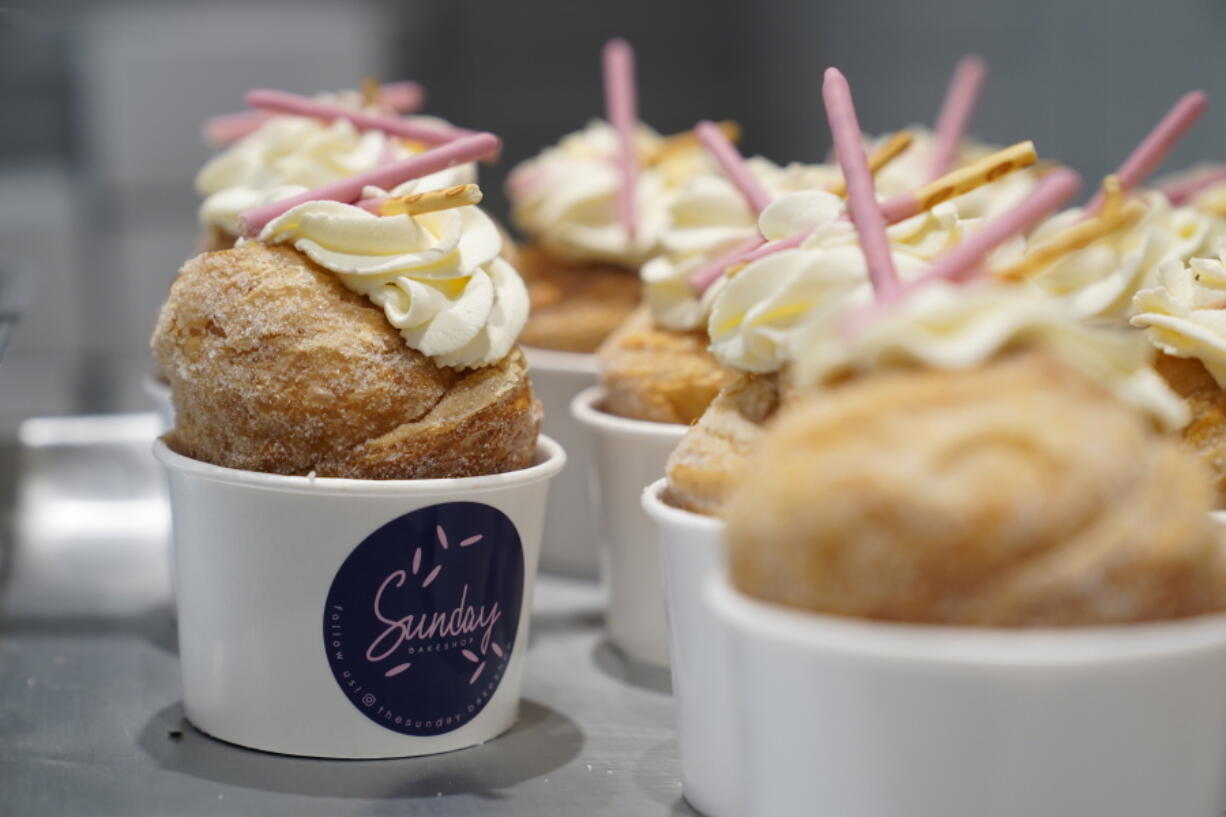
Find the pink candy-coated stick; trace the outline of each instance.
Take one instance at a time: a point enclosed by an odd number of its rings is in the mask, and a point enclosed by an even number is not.
[[[635,237],[635,192],[637,172],[637,157],[634,141],[634,132],[638,118],[634,54],[632,48],[624,39],[612,39],[605,45],[602,55],[606,117],[618,136],[618,163],[622,179],[617,198],[618,216],[629,239]]]
[[[845,77],[838,69],[831,67],[826,70],[823,85],[823,97],[838,159],[847,185],[849,208],[865,258],[871,283],[878,299],[889,298],[897,287],[898,283],[885,230],[885,221],[877,203],[873,179],[868,163],[849,85]]]
[[[702,121],[696,125],[694,131],[699,141],[715,159],[725,174],[742,195],[751,211],[756,215],[760,214],[771,201],[771,197],[752,175],[745,161],[717,124],[710,121]]]
[[[381,85],[376,94],[376,102],[402,114],[415,112],[420,110],[424,107],[426,95],[423,86],[419,83],[409,80],[404,80]]]
[[[205,120],[204,131],[206,142],[211,145],[221,147],[232,143],[258,129],[272,116],[267,111],[244,111],[221,115]],[[378,102],[402,114],[415,112],[423,107],[426,93],[420,84],[412,81],[401,81],[383,85],[379,89],[377,96]]]
[[[488,158],[497,154],[501,146],[500,140],[491,133],[478,133],[459,138],[444,145],[382,167],[318,188],[246,211],[240,217],[240,229],[243,235],[249,237],[256,235],[271,221],[300,204],[318,200],[328,200],[349,203],[358,202],[365,186],[374,186],[388,190],[406,181],[425,176],[456,165]]]
[[[722,276],[728,267],[744,261],[749,258],[753,251],[764,246],[767,242],[759,235],[755,235],[729,252],[704,265],[692,274],[688,280],[691,286],[703,292]]]
[[[260,111],[243,111],[215,116],[206,120],[203,129],[205,141],[211,146],[220,147],[230,144],[257,130],[271,118],[270,114]]]
[[[977,104],[987,73],[987,62],[979,55],[967,55],[959,61],[952,76],[935,125],[935,142],[930,179],[936,179],[950,170]]]
[[[1185,93],[1138,145],[1116,172],[1124,191],[1132,190],[1144,182],[1158,167],[1170,151],[1203,114],[1208,104],[1207,94],[1199,90]],[[1103,195],[1100,190],[1087,206],[1085,212],[1087,217],[1097,214],[1103,203]]]
[[[360,130],[378,130],[398,137],[422,142],[432,145],[444,144],[466,135],[472,135],[471,131],[455,128],[442,128],[425,125],[389,115],[375,114],[276,90],[257,89],[248,92],[245,98],[246,104],[252,108],[317,118],[329,121],[340,119],[348,121]]]
[[[1021,203],[1012,210],[990,221],[951,250],[940,257],[923,278],[914,281],[900,292],[909,291],[931,280],[943,279],[953,281],[963,280],[976,270],[987,255],[1014,235],[1028,231],[1077,192],[1081,183],[1080,175],[1068,168],[1060,168],[1049,173]]]
[[[1186,203],[1198,194],[1209,188],[1226,181],[1226,166],[1220,166],[1164,186],[1160,190],[1173,205],[1181,205]]]

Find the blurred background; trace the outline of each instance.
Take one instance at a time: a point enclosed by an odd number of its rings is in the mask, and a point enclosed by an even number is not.
[[[420,80],[429,91],[427,110],[463,126],[493,130],[506,140],[505,162],[481,177],[492,211],[505,215],[501,186],[508,167],[602,113],[598,48],[612,35],[626,36],[637,48],[642,119],[665,133],[687,129],[699,118],[734,118],[745,127],[744,150],[780,161],[820,159],[830,147],[819,97],[820,71],[835,63],[850,77],[865,129],[878,132],[932,120],[957,57],[974,50],[990,59],[990,77],[972,131],[990,142],[1034,138],[1042,156],[1063,159],[1093,179],[1112,169],[1181,92],[1198,86],[1210,92],[1212,109],[1170,159],[1166,171],[1203,159],[1226,159],[1226,4],[1219,0],[1072,2],[1068,0],[809,0],[623,0],[612,4],[565,0],[397,0],[193,2],[100,2],[45,0],[0,7],[0,339],[14,310],[21,312],[0,370],[0,437],[28,416],[145,409],[140,382],[150,368],[147,344],[155,309],[196,238],[194,174],[209,154],[199,134],[205,116],[240,109],[244,90],[257,85],[305,93],[356,87],[364,76]]]

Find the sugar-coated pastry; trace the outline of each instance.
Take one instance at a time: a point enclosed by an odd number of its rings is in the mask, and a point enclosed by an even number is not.
[[[728,496],[743,476],[748,458],[756,449],[764,433],[767,421],[775,415],[780,403],[780,376],[773,373],[765,375],[743,374],[718,394],[703,414],[690,428],[669,457],[667,464],[668,496],[672,505],[712,517],[719,515]]]
[[[735,373],[717,361],[707,348],[709,341],[704,331],[682,332],[657,328],[645,306],[637,311],[602,344],[597,353],[607,397],[602,409],[612,414],[629,418],[656,422],[689,424],[698,418],[723,387],[733,381]]]
[[[188,262],[176,280],[154,336],[154,353],[171,381],[177,422],[166,441],[181,454],[227,467],[273,473],[370,478],[412,478],[474,475],[519,469],[530,463],[541,412],[532,396],[522,355],[515,351],[493,365],[466,371],[443,367],[407,344],[376,305],[345,287],[336,276],[293,248],[250,243],[230,250],[204,254]]]
[[[1144,417],[1090,377],[1047,352],[1019,349],[984,365],[946,371],[905,368],[878,372],[786,407],[754,456],[726,511],[731,577],[742,592],[776,603],[835,614],[902,621],[985,626],[1058,626],[1113,623],[1177,617],[1226,607],[1219,534],[1209,515],[1210,488],[1202,468],[1173,442],[1158,435]]]
[[[501,257],[501,231],[472,203],[481,199],[475,185],[419,192],[414,178],[449,163],[477,159],[498,148],[496,136],[479,134],[458,139],[429,153],[285,199],[270,193],[270,202],[245,212],[241,221],[249,236],[235,248],[202,255],[185,265],[162,310],[153,340],[155,355],[170,381],[177,419],[167,441],[182,453],[210,462],[250,470],[380,479],[472,476],[522,468],[532,460],[541,416],[516,341],[528,315],[528,295],[515,269]],[[373,184],[392,185],[391,194]]]
[[[560,262],[537,246],[523,245],[515,249],[519,259],[517,267],[523,276],[530,298],[530,316],[520,339],[526,345],[569,352],[590,353],[631,314],[640,302],[642,286],[637,275],[617,266],[595,263],[580,267]]]

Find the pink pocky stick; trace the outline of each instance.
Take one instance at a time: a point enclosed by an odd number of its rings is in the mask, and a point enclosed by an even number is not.
[[[730,251],[703,265],[690,276],[688,280],[691,286],[700,291],[704,292],[722,276],[728,267],[742,263],[751,258],[753,252],[766,245],[766,240],[760,235],[755,235]]]
[[[464,136],[420,154],[284,199],[254,208],[241,214],[239,224],[242,235],[249,237],[256,235],[271,221],[298,205],[312,201],[325,200],[353,203],[359,201],[364,187],[373,186],[388,190],[411,179],[420,178],[456,165],[488,158],[497,154],[501,146],[499,138],[489,133],[478,133],[468,136]]]
[[[248,110],[211,117],[204,123],[204,136],[207,143],[213,146],[220,147],[230,144],[259,129],[272,117],[271,113],[262,110],[252,111]],[[400,81],[381,85],[376,96],[378,102],[401,114],[412,113],[424,107],[425,91],[419,83],[411,81]]]
[[[635,193],[638,165],[634,134],[638,121],[638,112],[634,52],[625,40],[619,38],[608,41],[603,50],[602,57],[606,117],[618,136],[617,162],[621,175],[621,184],[618,191],[617,208],[619,219],[629,239],[634,240],[636,219],[635,204]]]
[[[860,129],[848,81],[838,69],[831,67],[826,70],[823,85],[823,97],[839,163],[846,181],[850,214],[856,227],[872,285],[878,299],[890,298],[899,284],[885,231],[885,222],[877,202],[872,175],[868,165]]]
[[[716,123],[709,121],[702,121],[696,125],[694,131],[700,142],[714,158],[724,173],[740,193],[755,216],[760,214],[771,201],[771,196],[753,176],[742,156]]]
[[[935,138],[930,179],[935,179],[948,172],[956,158],[958,150],[978,102],[987,75],[987,62],[979,55],[967,55],[959,61],[952,76],[935,125]]]
[[[423,142],[430,145],[445,144],[463,136],[472,135],[473,131],[457,128],[444,128],[423,124],[391,115],[372,113],[277,90],[255,89],[247,93],[245,99],[247,105],[255,109],[316,118],[327,121],[340,120],[348,121],[360,130],[377,130],[402,138]]]
[[[420,110],[424,107],[426,95],[424,87],[419,83],[409,80],[404,80],[384,84],[380,86],[376,94],[376,100],[378,104],[383,105],[401,114],[412,113]]]
[[[1206,92],[1196,90],[1183,95],[1137,146],[1115,173],[1119,177],[1122,189],[1126,192],[1136,188],[1151,175],[1190,128],[1203,114],[1209,104]],[[1101,191],[1089,203],[1084,212],[1084,218],[1096,215],[1103,203],[1103,195]]]
[[[1193,199],[1196,195],[1216,185],[1226,182],[1226,166],[1219,166],[1163,186],[1159,189],[1173,205],[1182,205]]]

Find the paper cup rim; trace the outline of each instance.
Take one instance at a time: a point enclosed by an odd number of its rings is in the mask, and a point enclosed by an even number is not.
[[[722,519],[701,514],[674,506],[666,502],[662,496],[667,489],[667,477],[662,477],[646,486],[642,492],[642,506],[647,515],[658,523],[667,523],[677,527],[685,527],[713,532],[721,530],[724,524]]]
[[[581,391],[571,400],[571,415],[583,425],[622,436],[645,437],[679,441],[689,429],[689,425],[678,423],[665,423],[627,418],[611,414],[600,409],[598,405],[606,396],[605,387],[596,384]]]
[[[541,347],[523,345],[522,347],[529,364],[529,370],[535,369],[543,371],[590,375],[596,376],[599,372],[596,355],[592,353],[583,353],[548,349]]]
[[[897,623],[848,618],[795,609],[754,599],[736,590],[723,570],[708,578],[703,592],[715,615],[754,638],[786,643],[795,649],[847,654],[868,660],[883,660],[938,666],[955,665],[970,669],[1072,667],[1108,663],[1152,660],[1226,648],[1226,613],[1209,613],[1181,619],[1126,624],[1061,628],[986,628]]]
[[[522,486],[549,479],[561,471],[567,461],[565,451],[555,440],[541,433],[537,440],[535,462],[525,469],[481,476],[453,478],[389,480],[281,475],[235,469],[204,462],[176,453],[160,438],[154,441],[153,454],[165,468],[204,480],[252,488],[302,494],[342,494],[360,496],[399,494],[449,495],[487,492]]]

